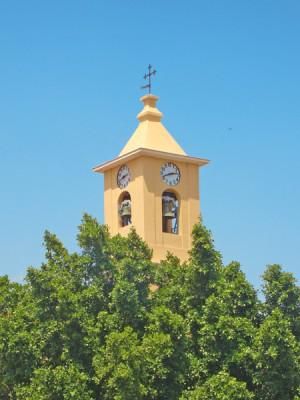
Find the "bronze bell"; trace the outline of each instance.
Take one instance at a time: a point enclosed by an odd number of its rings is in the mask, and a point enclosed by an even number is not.
[[[126,200],[122,202],[120,208],[120,215],[123,216],[130,216],[131,214],[131,205],[129,200]]]
[[[169,198],[163,198],[163,216],[169,218],[174,218],[175,216],[175,209],[176,207],[175,202],[173,199]]]

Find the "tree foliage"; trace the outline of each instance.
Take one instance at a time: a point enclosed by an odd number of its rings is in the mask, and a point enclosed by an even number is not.
[[[159,265],[151,262],[152,252],[132,228],[127,238],[119,236],[111,237],[107,228],[88,215],[84,215],[77,238],[80,252],[70,253],[55,235],[48,232],[44,235],[45,261],[39,268],[28,268],[24,285],[11,282],[6,276],[0,277],[0,398],[4,400],[180,400],[298,400],[300,396],[300,290],[294,277],[277,265],[268,266],[263,276],[263,288],[264,300],[260,300],[256,291],[248,281],[237,262],[224,266],[219,252],[215,249],[211,234],[200,222],[193,229],[193,245],[188,262],[182,263],[170,253]]]

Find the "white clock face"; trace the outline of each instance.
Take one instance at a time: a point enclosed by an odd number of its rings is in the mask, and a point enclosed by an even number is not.
[[[169,162],[162,165],[160,171],[161,176],[163,181],[169,185],[174,186],[178,184],[180,180],[180,172],[179,168],[173,163]]]
[[[120,167],[117,174],[117,182],[118,186],[122,189],[126,187],[130,181],[131,180],[131,176],[130,171],[127,165],[124,165]]]

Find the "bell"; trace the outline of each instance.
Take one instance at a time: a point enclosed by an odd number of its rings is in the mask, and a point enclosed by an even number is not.
[[[175,207],[174,200],[172,199],[163,199],[163,216],[169,218],[174,218],[175,216]]]
[[[131,215],[131,211],[129,207],[125,207],[121,209],[121,216],[124,216]]]
[[[121,203],[120,211],[120,215],[123,216],[131,216],[131,205],[129,201],[125,201]]]

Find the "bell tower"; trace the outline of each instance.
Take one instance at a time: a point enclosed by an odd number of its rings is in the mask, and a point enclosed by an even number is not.
[[[97,166],[93,170],[104,175],[104,221],[108,226],[112,235],[118,234],[127,235],[131,226],[134,226],[137,232],[148,244],[153,250],[153,261],[159,261],[165,257],[168,250],[182,260],[186,260],[188,256],[188,251],[191,247],[191,232],[194,224],[198,222],[200,211],[199,186],[199,168],[207,164],[209,160],[188,156],[184,151],[161,123],[162,113],[156,108],[157,97],[149,93],[141,98],[145,108],[137,115],[139,123],[135,131],[117,158]]]

